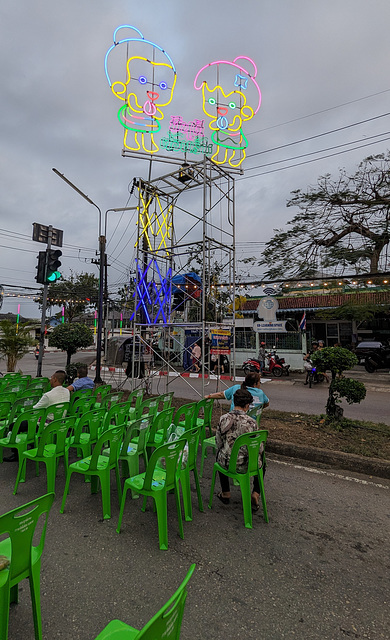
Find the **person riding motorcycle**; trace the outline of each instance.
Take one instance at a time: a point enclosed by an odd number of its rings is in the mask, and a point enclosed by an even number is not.
[[[313,353],[315,353],[318,349],[318,343],[314,341],[313,340],[311,347],[311,348],[308,353],[304,356],[303,357],[304,363],[304,367],[306,371],[306,376],[305,383],[303,384],[307,385],[309,382],[309,372],[311,371],[312,367],[311,357]]]
[[[266,351],[265,346],[265,342],[261,342],[258,354],[258,358],[257,358],[260,364],[260,372],[261,374],[263,370],[265,365]]]

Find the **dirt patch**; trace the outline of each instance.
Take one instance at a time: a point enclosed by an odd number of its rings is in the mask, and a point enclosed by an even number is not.
[[[289,413],[265,409],[262,416],[261,427],[269,431],[268,438],[277,441],[286,442],[337,451],[386,460],[390,460],[390,425],[348,420],[342,421],[340,425],[328,424],[323,417],[304,414]],[[214,431],[217,426],[221,415],[227,412],[230,404],[226,402],[215,401],[212,419],[212,427]],[[174,397],[172,404],[176,409],[191,401],[187,399]]]

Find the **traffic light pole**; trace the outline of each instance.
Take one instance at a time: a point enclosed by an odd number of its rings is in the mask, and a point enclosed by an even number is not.
[[[47,296],[48,292],[48,288],[49,284],[46,280],[47,273],[49,252],[51,247],[52,241],[52,228],[51,224],[48,228],[48,235],[46,255],[45,262],[45,274],[44,278],[45,280],[43,292],[42,305],[41,325],[40,332],[39,347],[39,351],[37,369],[37,377],[42,377],[42,362],[44,350],[45,325],[46,319]]]

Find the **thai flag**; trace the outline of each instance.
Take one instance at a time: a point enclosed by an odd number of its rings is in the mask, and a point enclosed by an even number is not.
[[[302,318],[299,325],[299,329],[302,331],[305,331],[306,329],[306,311],[304,311]]]

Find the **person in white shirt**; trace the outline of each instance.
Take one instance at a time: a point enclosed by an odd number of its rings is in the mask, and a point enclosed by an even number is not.
[[[62,370],[58,370],[50,377],[50,384],[52,388],[50,391],[45,393],[33,407],[33,409],[39,409],[46,408],[52,405],[71,401],[70,400],[70,391],[62,386],[66,377],[66,373]],[[16,449],[12,449],[11,457],[4,458],[4,462],[9,462],[18,461],[18,454]],[[19,429],[20,433],[28,431],[28,424],[27,420],[21,422]],[[47,414],[47,420],[50,421],[53,419],[53,415]],[[14,425],[10,425],[11,429]]]

